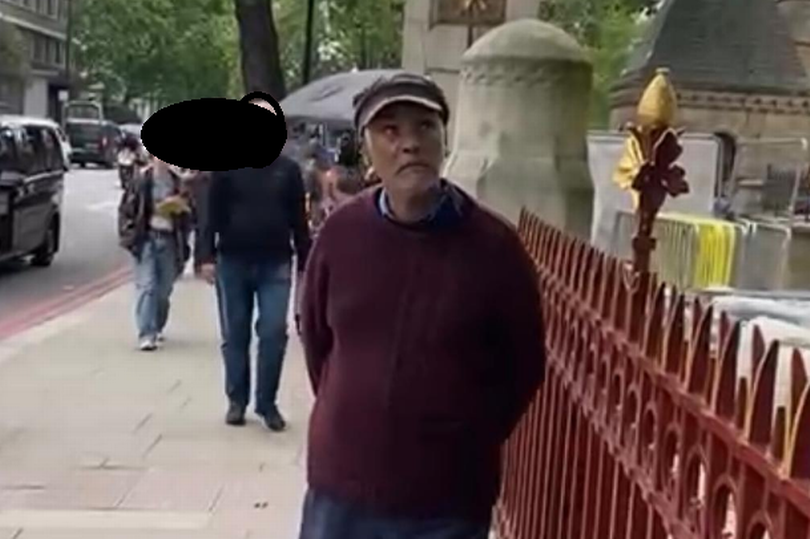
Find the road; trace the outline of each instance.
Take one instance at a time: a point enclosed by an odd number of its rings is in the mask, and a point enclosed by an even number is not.
[[[37,306],[51,304],[61,298],[82,293],[84,289],[104,280],[128,265],[128,255],[117,246],[116,225],[116,211],[121,192],[118,186],[116,170],[86,169],[75,168],[66,175],[62,239],[62,247],[51,267],[42,269],[31,267],[23,263],[5,264],[0,267],[0,326],[23,313],[37,310]]]

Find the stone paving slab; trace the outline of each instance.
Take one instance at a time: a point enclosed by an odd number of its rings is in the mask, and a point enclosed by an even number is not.
[[[111,535],[117,535],[119,531],[168,531],[172,532],[201,531],[210,522],[210,516],[206,513],[192,513],[104,511],[69,511],[59,510],[49,511],[13,510],[0,513],[0,527],[11,523],[24,530],[43,530],[53,533],[60,531],[91,530],[102,530]]]
[[[12,537],[8,539],[247,539],[247,535],[235,533],[222,534],[221,532],[193,531],[127,531],[115,530],[114,535],[108,530],[79,529],[75,530],[46,530],[28,529],[20,532],[18,537]],[[0,539],[6,538],[0,531]],[[283,539],[280,535],[273,539]]]
[[[84,510],[88,509],[107,510],[117,508],[126,495],[133,489],[141,474],[134,471],[110,470],[71,470],[55,476],[41,488],[22,488],[9,492],[17,495],[9,497],[3,505],[4,509],[75,510]]]
[[[227,474],[206,472],[201,469],[192,475],[185,471],[151,470],[145,473],[136,485],[120,504],[120,509],[149,510],[183,512],[212,512],[224,484],[227,480]]]
[[[304,443],[311,398],[299,342],[291,337],[278,404],[290,422],[290,431],[280,434],[269,433],[252,414],[246,427],[235,429],[223,425],[225,406],[213,291],[206,285],[190,280],[178,283],[166,347],[156,354],[143,354],[134,349],[131,289],[121,289],[77,311],[0,345],[0,539],[199,539],[296,538],[305,488]]]

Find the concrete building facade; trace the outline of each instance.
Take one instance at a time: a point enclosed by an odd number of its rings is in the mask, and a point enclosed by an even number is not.
[[[6,112],[22,114],[59,120],[61,115],[61,99],[68,88],[67,66],[67,41],[70,0],[0,0],[0,20],[16,30],[26,45],[30,67],[26,81],[6,74],[0,74],[0,102]]]

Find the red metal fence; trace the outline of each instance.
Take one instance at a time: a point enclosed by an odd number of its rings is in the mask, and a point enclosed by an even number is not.
[[[788,406],[774,406],[778,344],[766,347],[760,331],[754,331],[752,384],[736,375],[741,326],[695,301],[687,306],[684,296],[656,282],[653,275],[630,276],[623,263],[540,222],[536,216],[523,212],[519,231],[535,261],[544,295],[549,357],[545,384],[504,451],[505,475],[502,495],[496,510],[496,531],[501,539],[690,539],[695,538],[810,539],[810,382],[799,353],[793,352]]]

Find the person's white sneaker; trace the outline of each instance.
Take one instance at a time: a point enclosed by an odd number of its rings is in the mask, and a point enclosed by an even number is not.
[[[164,343],[166,339],[164,334],[162,333],[158,333],[158,334],[156,337],[156,343],[158,344],[162,344]]]
[[[157,344],[153,338],[144,338],[140,340],[139,346],[139,350],[145,352],[149,352],[157,350]]]

